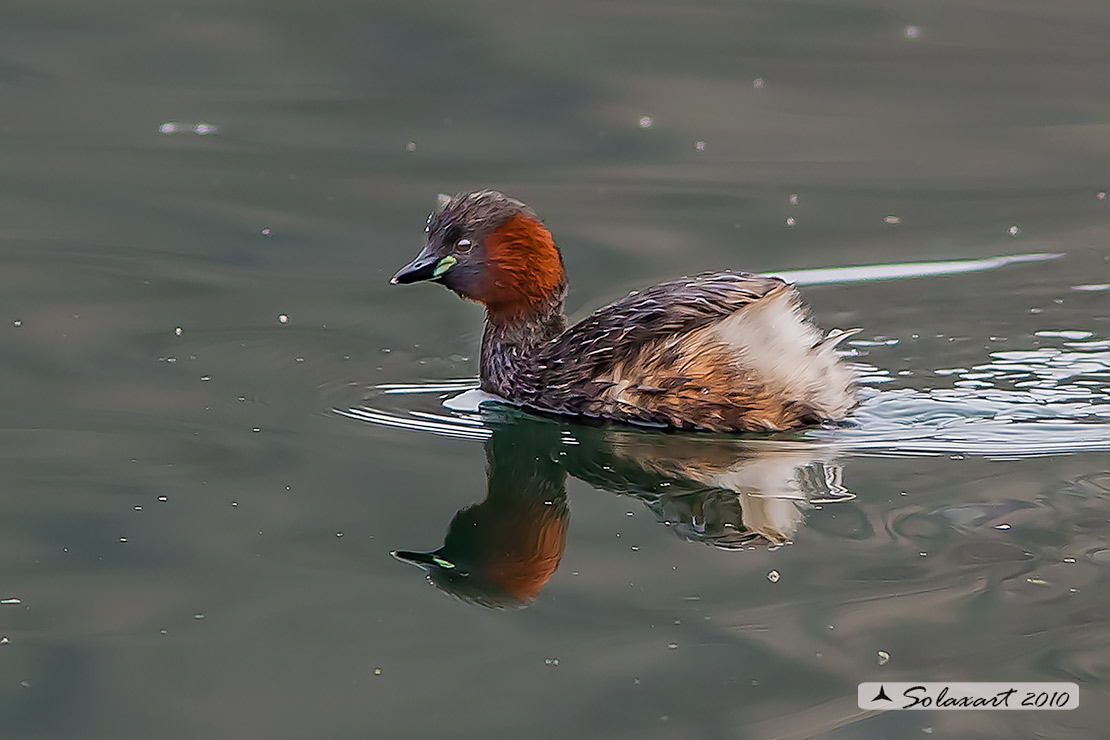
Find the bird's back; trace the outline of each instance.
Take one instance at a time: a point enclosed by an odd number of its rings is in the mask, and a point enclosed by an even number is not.
[[[781,431],[843,417],[855,404],[853,373],[838,358],[834,346],[846,334],[836,331],[825,338],[807,318],[795,288],[779,279],[738,273],[707,273],[657,285],[615,302],[565,330],[559,338],[539,349],[520,373],[509,400],[542,411],[680,429],[716,431]]]

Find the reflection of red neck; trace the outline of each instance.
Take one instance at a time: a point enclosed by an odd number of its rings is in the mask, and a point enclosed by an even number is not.
[[[486,306],[489,317],[497,321],[513,321],[536,312],[554,300],[560,299],[565,276],[561,256],[549,231],[536,219],[524,213],[518,213],[510,218],[493,232],[485,241],[487,268],[481,294],[477,296]]]

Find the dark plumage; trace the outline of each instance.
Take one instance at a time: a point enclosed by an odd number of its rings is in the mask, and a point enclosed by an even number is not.
[[[781,431],[841,418],[855,405],[852,373],[837,358],[834,347],[848,333],[836,331],[824,338],[806,318],[796,290],[780,279],[733,272],[705,273],[649,287],[605,307],[567,329],[563,308],[566,284],[561,255],[548,231],[525,204],[491,190],[455,196],[429,217],[428,244],[418,257],[394,277],[395,284],[430,278],[487,307],[480,362],[482,388],[518,405],[539,411],[677,429],[720,431]]]

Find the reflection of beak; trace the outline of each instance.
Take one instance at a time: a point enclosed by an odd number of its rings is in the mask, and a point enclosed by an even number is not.
[[[426,248],[411,262],[399,270],[390,281],[393,284],[406,284],[438,278],[458,261],[451,255],[441,258]]]
[[[407,551],[399,550],[395,550],[390,552],[393,557],[403,562],[407,562],[418,566],[429,567],[435,564],[430,553]]]
[[[426,568],[438,567],[450,570],[456,568],[453,563],[432,553],[408,551],[391,551],[391,555],[400,561],[405,562]]]

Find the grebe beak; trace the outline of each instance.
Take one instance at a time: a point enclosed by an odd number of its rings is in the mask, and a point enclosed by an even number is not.
[[[428,249],[425,249],[411,262],[396,273],[391,280],[391,284],[408,284],[420,281],[435,279],[440,277],[457,262],[456,257],[449,255],[442,258]]]

